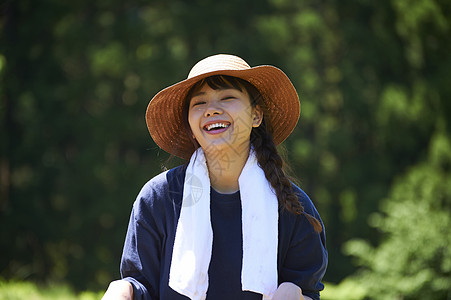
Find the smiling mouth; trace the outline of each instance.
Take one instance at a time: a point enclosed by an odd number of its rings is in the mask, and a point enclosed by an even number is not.
[[[229,127],[230,125],[230,123],[226,122],[216,122],[218,123],[214,123],[208,124],[203,127],[205,129],[203,130],[210,131],[221,130]]]

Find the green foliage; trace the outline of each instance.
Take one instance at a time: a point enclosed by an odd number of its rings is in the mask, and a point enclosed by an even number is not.
[[[346,252],[358,258],[358,263],[362,268],[354,282],[365,290],[367,299],[418,299],[420,295],[427,295],[427,299],[448,299],[451,295],[449,289],[451,285],[451,241],[451,138],[441,133],[437,133],[432,139],[427,160],[413,167],[395,183],[388,199],[384,200],[381,213],[375,214],[370,218],[371,225],[384,233],[383,241],[375,248],[363,240],[353,240],[346,244]]]
[[[330,283],[325,283],[325,289],[321,293],[321,300],[361,300],[365,299],[366,290],[364,286],[363,286],[351,279],[345,279],[338,285]]]
[[[60,285],[48,286],[43,287],[29,282],[0,281],[0,299],[7,300],[20,300],[24,299],[37,300],[50,300],[54,299],[63,300],[95,300],[99,299],[103,296],[103,292],[96,293],[87,291],[76,294],[69,287]]]

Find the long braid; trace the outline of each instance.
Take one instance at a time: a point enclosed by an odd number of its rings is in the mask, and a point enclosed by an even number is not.
[[[319,234],[322,230],[321,223],[314,217],[304,211],[304,208],[293,190],[292,184],[283,171],[283,160],[279,154],[271,136],[265,127],[267,126],[263,123],[258,127],[253,129],[253,132],[251,136],[251,142],[256,153],[257,160],[259,165],[263,170],[267,179],[270,183],[276,193],[280,206],[290,212],[297,215],[303,214],[313,226],[315,231]]]

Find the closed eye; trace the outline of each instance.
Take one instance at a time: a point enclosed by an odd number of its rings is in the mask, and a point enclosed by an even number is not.
[[[224,97],[220,100],[225,100],[236,99],[236,97],[231,96],[227,96],[225,97]]]
[[[196,101],[198,102],[193,102],[192,106],[194,106],[201,105],[207,103],[204,101]]]

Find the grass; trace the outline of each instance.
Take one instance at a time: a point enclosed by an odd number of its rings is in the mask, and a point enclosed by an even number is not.
[[[88,291],[79,293],[76,293],[67,286],[63,285],[52,285],[43,287],[31,282],[13,281],[4,281],[0,280],[0,299],[5,300],[17,300],[21,299],[36,300],[51,300],[55,299],[64,300],[100,300],[104,292],[92,292]]]
[[[105,292],[103,291],[97,292],[87,291],[79,293],[76,293],[66,285],[53,285],[41,286],[32,282],[22,281],[5,281],[0,279],[0,300],[23,300],[21,299],[35,300],[100,300]],[[329,283],[325,283],[325,290],[321,292],[321,300],[360,300],[364,298],[364,290],[353,282],[344,280],[340,285],[336,285]]]

